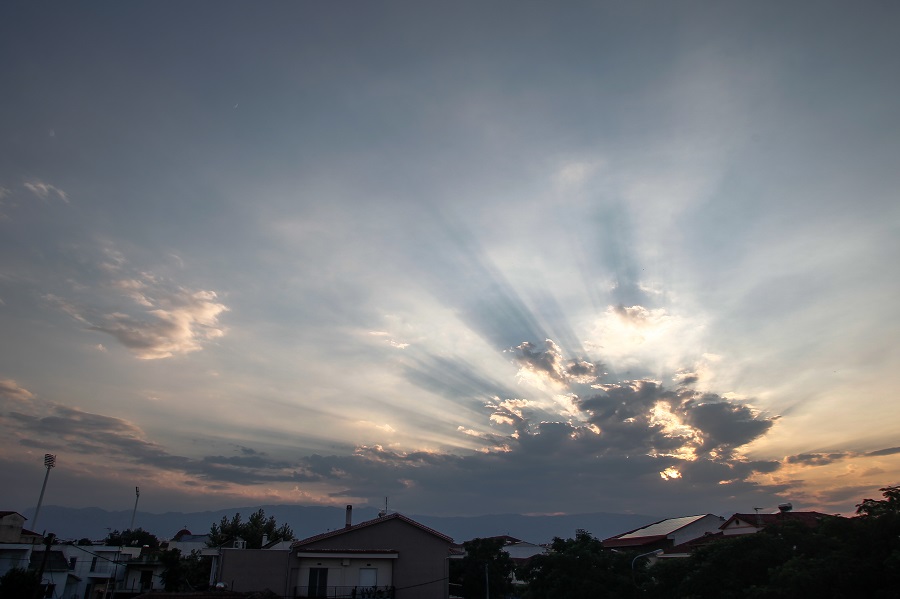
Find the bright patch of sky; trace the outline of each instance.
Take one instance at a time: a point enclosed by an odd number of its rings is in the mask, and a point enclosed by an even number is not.
[[[582,4],[372,2],[361,4],[200,2],[175,5],[145,2],[91,7],[9,2],[0,7],[0,71],[4,84],[0,168],[0,465],[20,482],[2,507],[22,511],[35,501],[45,452],[59,455],[46,502],[127,509],[133,485],[143,488],[142,507],[162,511],[280,502],[391,505],[406,513],[455,514],[627,511],[669,516],[706,512],[727,513],[791,501],[799,508],[849,513],[860,499],[897,480],[900,364],[895,300],[900,290],[900,121],[896,105],[899,8],[892,3],[600,3]]]

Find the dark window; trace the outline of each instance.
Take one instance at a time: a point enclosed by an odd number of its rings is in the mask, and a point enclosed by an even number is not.
[[[93,557],[91,562],[90,571],[93,572],[96,570],[96,567],[98,559],[97,557]]]
[[[74,570],[77,562],[77,557],[70,557],[69,560],[69,568],[70,570]]]
[[[328,568],[310,568],[309,585],[309,597],[323,598],[327,596],[327,580]]]

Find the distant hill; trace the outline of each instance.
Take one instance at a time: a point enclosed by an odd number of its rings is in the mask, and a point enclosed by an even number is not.
[[[508,535],[535,543],[549,542],[553,537],[572,538],[577,529],[585,529],[596,537],[603,538],[642,526],[660,519],[655,516],[606,513],[600,513],[554,516],[530,516],[515,514],[446,517],[406,514],[410,517],[461,542],[478,537]],[[213,523],[219,522],[223,516],[230,518],[238,511],[244,519],[261,507],[268,516],[274,516],[279,524],[288,523],[298,539],[342,527],[345,521],[345,509],[338,507],[279,505],[250,506],[219,510],[187,513],[173,512],[158,514],[138,511],[135,520],[135,526],[151,532],[161,539],[169,539],[184,527],[196,534],[205,534]],[[132,514],[131,510],[109,511],[98,508],[69,508],[57,506],[43,506],[41,512],[39,525],[42,531],[52,532],[62,539],[88,538],[98,540],[106,536],[108,529],[124,530],[129,526]],[[357,523],[377,517],[377,510],[369,506],[353,509],[353,522]],[[23,513],[29,520],[33,519],[33,508]]]

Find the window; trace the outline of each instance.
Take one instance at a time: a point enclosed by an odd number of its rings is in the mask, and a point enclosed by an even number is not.
[[[68,566],[70,570],[74,570],[77,562],[77,557],[70,557],[69,560],[69,564]]]
[[[375,587],[377,586],[377,568],[360,568],[359,573],[359,586],[364,588]]]
[[[91,562],[90,571],[92,572],[96,571],[96,567],[98,559],[97,556],[93,557]]]

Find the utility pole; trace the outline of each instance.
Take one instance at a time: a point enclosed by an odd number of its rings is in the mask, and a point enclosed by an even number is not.
[[[46,472],[39,498],[39,500],[35,511],[34,518],[30,526],[36,531],[38,530],[37,526],[38,516],[39,515],[43,499],[49,476],[50,470],[55,466],[56,456],[51,454],[45,454],[44,459],[44,465],[46,469]]]
[[[51,545],[55,536],[53,533],[48,533],[44,539],[45,549],[43,553],[42,559],[37,578],[38,582],[38,586],[35,592],[34,599],[40,599],[44,593],[42,591],[43,576],[47,563]]]

